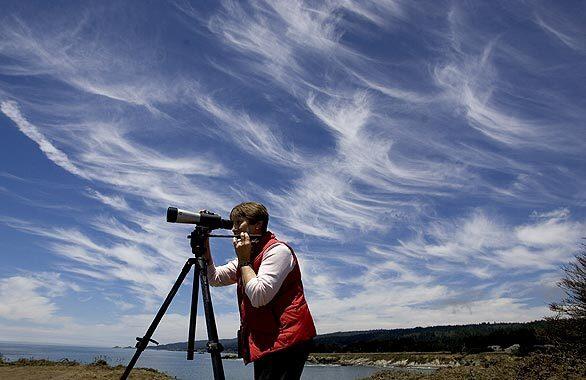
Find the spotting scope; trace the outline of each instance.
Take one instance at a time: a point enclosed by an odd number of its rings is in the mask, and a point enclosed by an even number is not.
[[[223,219],[217,214],[209,212],[193,212],[180,209],[173,207],[168,207],[167,214],[167,222],[174,223],[196,224],[197,225],[206,227],[211,230],[216,229],[232,229],[233,223],[231,220]]]

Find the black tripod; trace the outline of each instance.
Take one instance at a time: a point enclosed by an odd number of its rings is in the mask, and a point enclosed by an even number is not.
[[[219,341],[210,294],[207,272],[207,262],[204,256],[206,242],[209,235],[210,228],[198,225],[189,236],[192,253],[196,256],[187,260],[181,272],[143,338],[137,337],[136,351],[121,378],[123,380],[127,379],[131,371],[149,342],[158,343],[151,338],[176,293],[193,265],[195,270],[192,293],[188,339],[187,360],[193,360],[195,349],[195,334],[199,288],[198,277],[201,283],[208,339],[207,350],[211,355],[213,371],[215,380],[224,380],[225,378],[220,353],[224,350]]]

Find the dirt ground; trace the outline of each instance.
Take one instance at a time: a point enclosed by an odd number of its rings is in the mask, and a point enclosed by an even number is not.
[[[87,365],[83,365],[78,363],[65,361],[61,362],[54,362],[43,360],[20,360],[13,363],[4,363],[0,364],[0,380],[24,379],[29,380],[38,380],[57,379],[62,380],[85,379],[91,379],[110,380],[119,379],[124,371],[125,367],[121,366],[111,367],[102,363],[96,363]],[[149,369],[133,369],[128,379],[145,380],[163,380],[172,379],[172,377],[158,371]]]

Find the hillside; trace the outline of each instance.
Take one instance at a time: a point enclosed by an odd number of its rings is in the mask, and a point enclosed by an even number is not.
[[[338,332],[319,335],[315,338],[315,346],[313,352],[432,352],[440,351],[459,352],[474,352],[489,351],[488,347],[497,345],[504,348],[518,343],[523,347],[530,347],[534,345],[543,344],[538,332],[543,326],[544,321],[536,321],[527,323],[488,323],[464,325],[453,325],[400,329]],[[179,351],[187,351],[187,341],[148,347],[152,349],[157,349]],[[221,339],[220,341],[226,352],[237,352],[237,339]],[[198,340],[196,344],[196,350],[203,351],[207,340]]]

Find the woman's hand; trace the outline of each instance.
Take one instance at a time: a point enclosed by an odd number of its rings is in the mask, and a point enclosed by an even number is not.
[[[240,263],[250,262],[251,248],[251,242],[249,234],[246,232],[240,232],[240,239],[233,238],[233,243],[237,256],[239,264]]]

